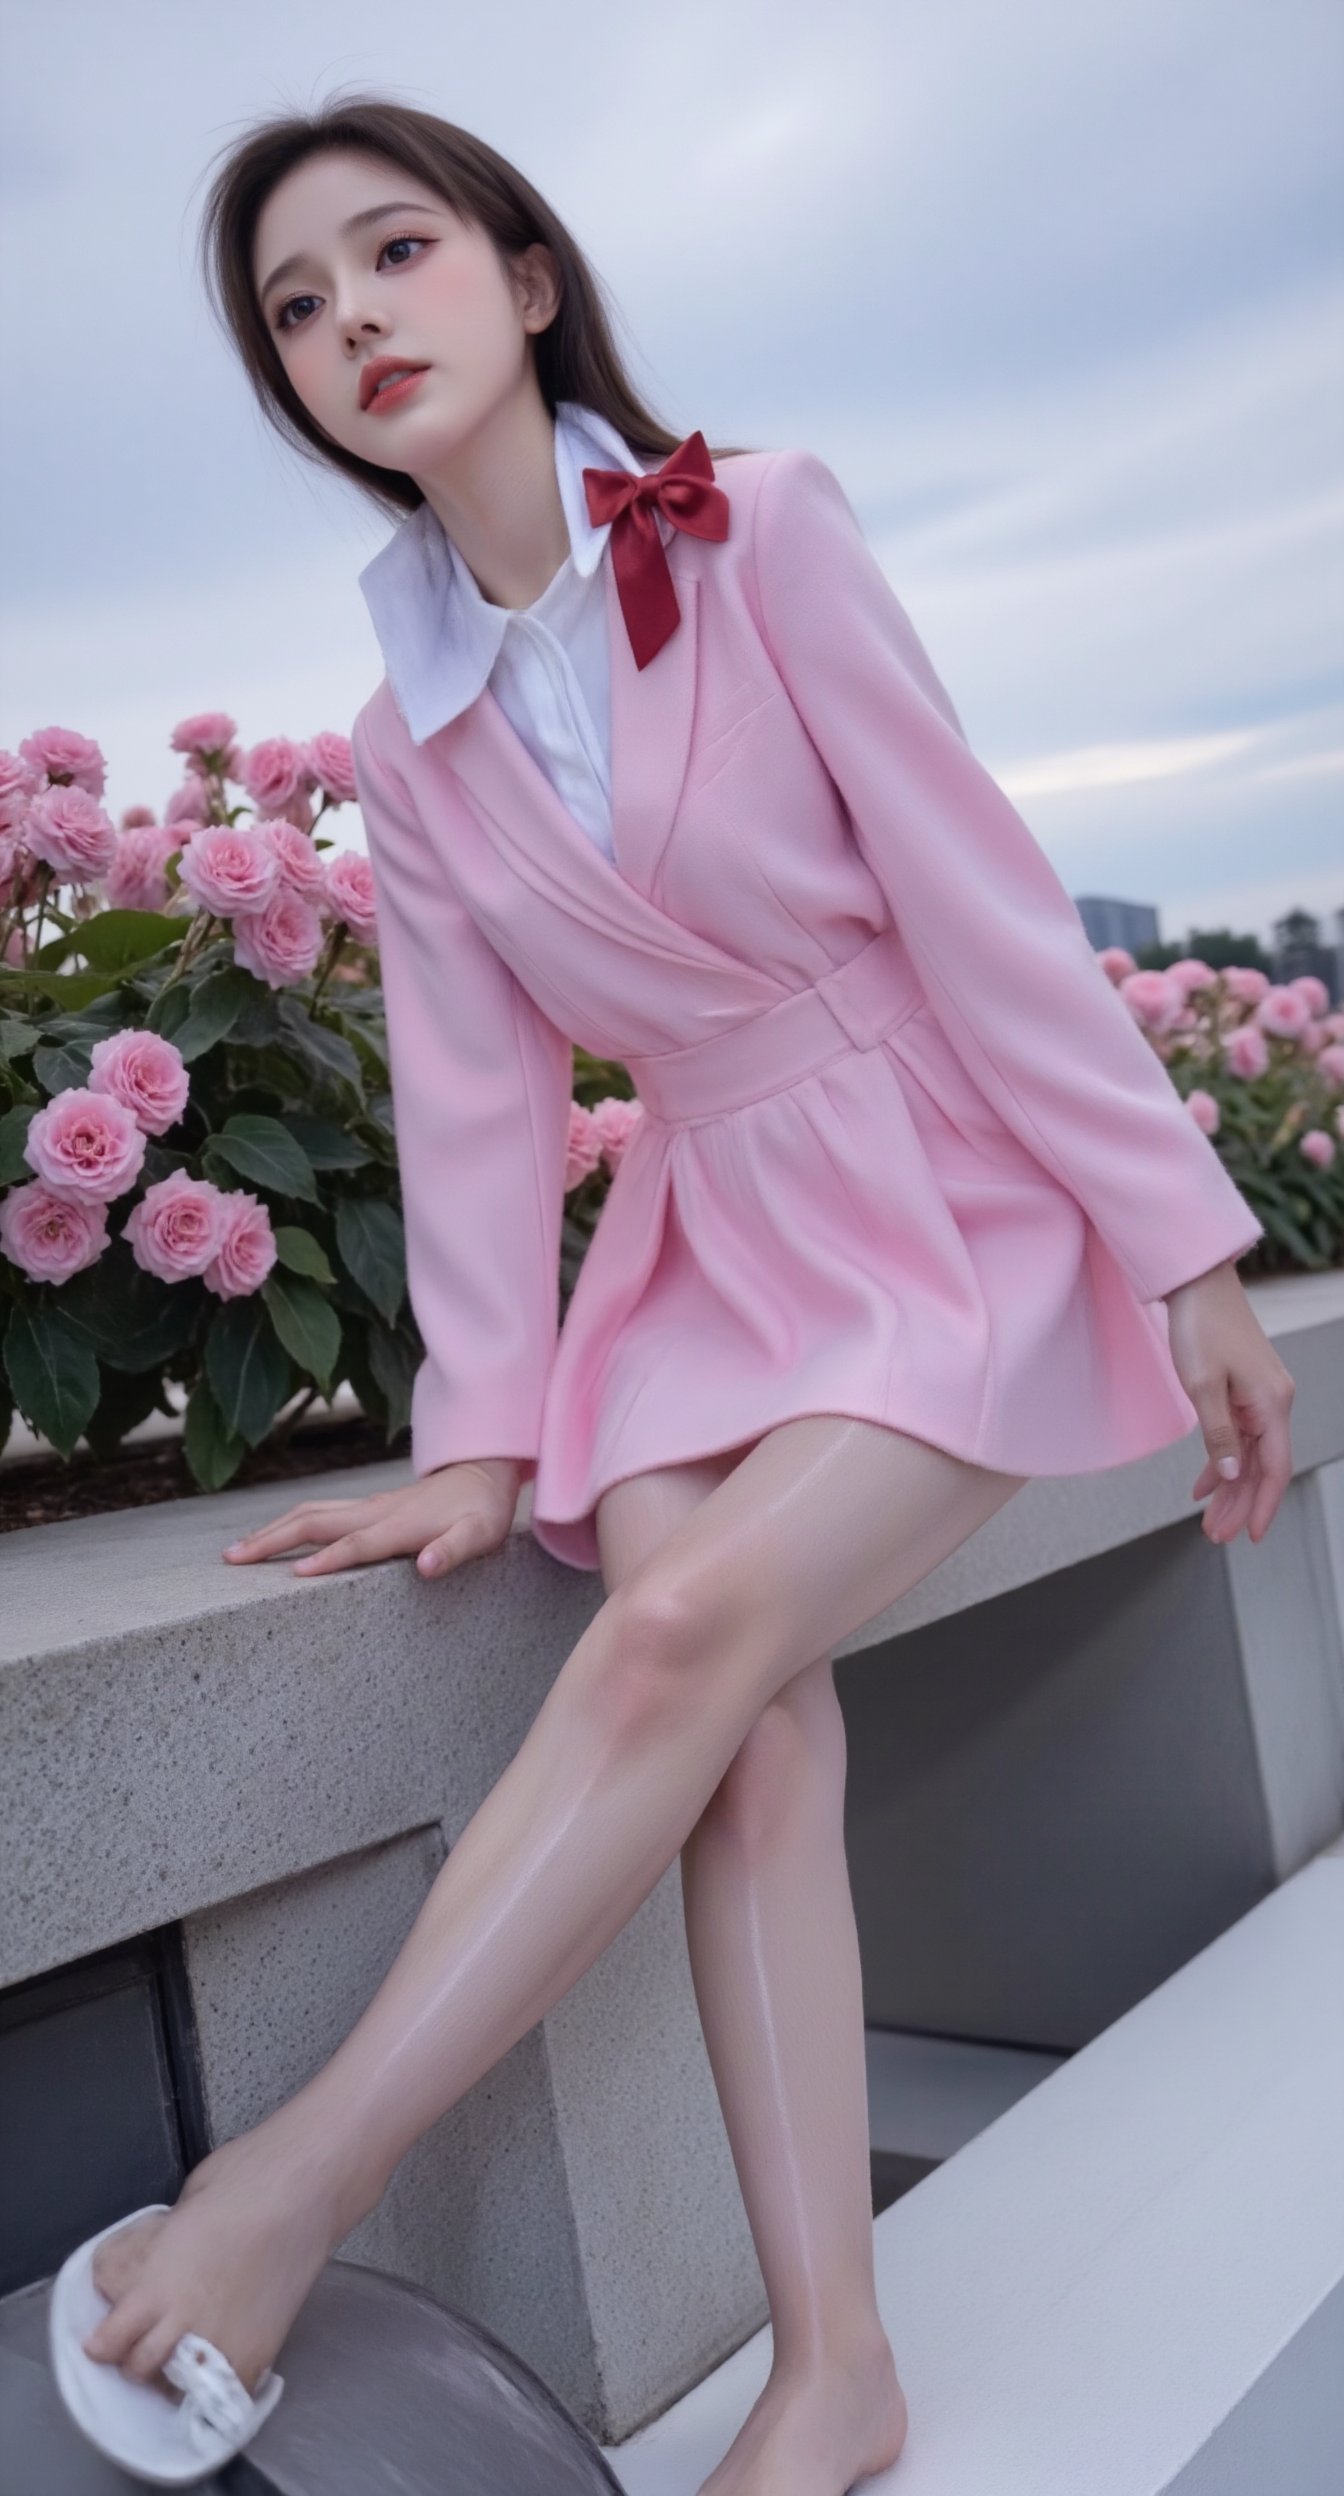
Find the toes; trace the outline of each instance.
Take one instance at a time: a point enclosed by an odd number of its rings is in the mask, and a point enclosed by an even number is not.
[[[170,2321],[160,2321],[154,2325],[138,2340],[122,2363],[122,2371],[133,2380],[146,2383],[158,2375],[181,2335],[177,2325]],[[169,2398],[175,2401],[182,2397],[163,2380],[157,2387]]]
[[[155,2318],[151,2310],[132,2296],[122,2298],[82,2343],[85,2354],[97,2362],[120,2365],[153,2324]]]

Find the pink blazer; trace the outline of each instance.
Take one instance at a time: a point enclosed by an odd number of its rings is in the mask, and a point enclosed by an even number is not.
[[[682,612],[679,627],[646,670],[634,667],[609,561],[614,865],[579,829],[487,690],[447,726],[407,719],[386,676],[356,719],[353,756],[376,882],[413,1303],[427,1349],[412,1408],[416,1467],[510,1453],[539,1475],[536,1510],[582,1530],[549,1546],[592,1566],[591,1501],[616,1470],[743,1437],[793,1409],[870,1409],[984,1460],[1055,1472],[1112,1462],[1184,1433],[1196,1418],[1168,1363],[1161,1294],[1252,1244],[1263,1231],[1098,964],[1073,903],[1022,818],[970,749],[954,709],[830,467],[803,449],[729,457],[715,471],[731,505],[728,539],[702,542],[661,523]],[[557,1269],[574,1042],[629,1065],[650,1109],[619,1169],[557,1345]],[[793,1056],[815,996],[767,1024],[756,1019],[836,977],[874,938],[864,1013],[890,999],[891,1040],[848,1029],[838,989],[830,1076],[799,1075]],[[734,1259],[752,1276],[760,1325],[729,1280]],[[675,1287],[667,1244],[671,1206],[678,1217]],[[905,1326],[887,1335],[884,1296]]]

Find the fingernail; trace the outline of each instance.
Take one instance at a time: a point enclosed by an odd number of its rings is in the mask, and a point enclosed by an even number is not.
[[[428,1576],[439,1573],[442,1563],[438,1555],[430,1553],[420,1555],[418,1563],[420,1573]]]
[[[245,1548],[244,1541],[238,1540],[224,1547],[224,1556],[231,1558],[239,1556]]]
[[[1234,1456],[1226,1456],[1218,1461],[1218,1470],[1225,1478],[1232,1479],[1236,1478],[1240,1472],[1239,1460]]]

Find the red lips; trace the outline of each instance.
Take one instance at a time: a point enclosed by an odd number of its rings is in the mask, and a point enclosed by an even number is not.
[[[380,382],[387,376],[395,372],[412,373],[428,369],[426,365],[393,356],[380,356],[362,369],[359,384],[359,402],[362,409],[367,409]]]

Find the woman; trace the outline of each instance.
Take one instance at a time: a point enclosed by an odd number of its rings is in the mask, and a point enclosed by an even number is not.
[[[405,521],[362,577],[389,670],[355,724],[355,762],[377,884],[413,1303],[427,1351],[414,1396],[414,1486],[373,1499],[309,1501],[230,1549],[244,1563],[301,1549],[305,1576],[404,1553],[433,1576],[500,1546],[527,1478],[536,1535],[558,1559],[602,1570],[608,1597],[565,1663],[518,1754],[453,1848],[396,1962],[347,2041],[292,2101],[194,2170],[175,2209],[109,2237],[94,2272],[112,2306],[86,2350],[142,2384],[195,2332],[255,2388],[329,2251],[377,2200],[399,2158],[587,1969],[680,1852],[696,1996],[771,2306],[772,2375],[704,2496],[836,2496],[899,2454],[907,2411],[874,2293],[860,1970],[842,1840],[844,1744],[830,1651],[942,1561],[1031,1476],[1114,1465],[1202,1428],[1206,1534],[1264,1536],[1290,1475],[1290,1378],[1253,1317],[1234,1267],[1262,1230],[1111,989],[1053,869],[981,765],[829,468],[806,451],[718,453],[660,428],[623,374],[589,269],[548,205],[487,145],[423,112],[360,101],[261,127],[229,153],[206,218],[227,321],[266,412]],[[557,1340],[557,1260],[573,1041],[627,1062],[644,1103]]]

